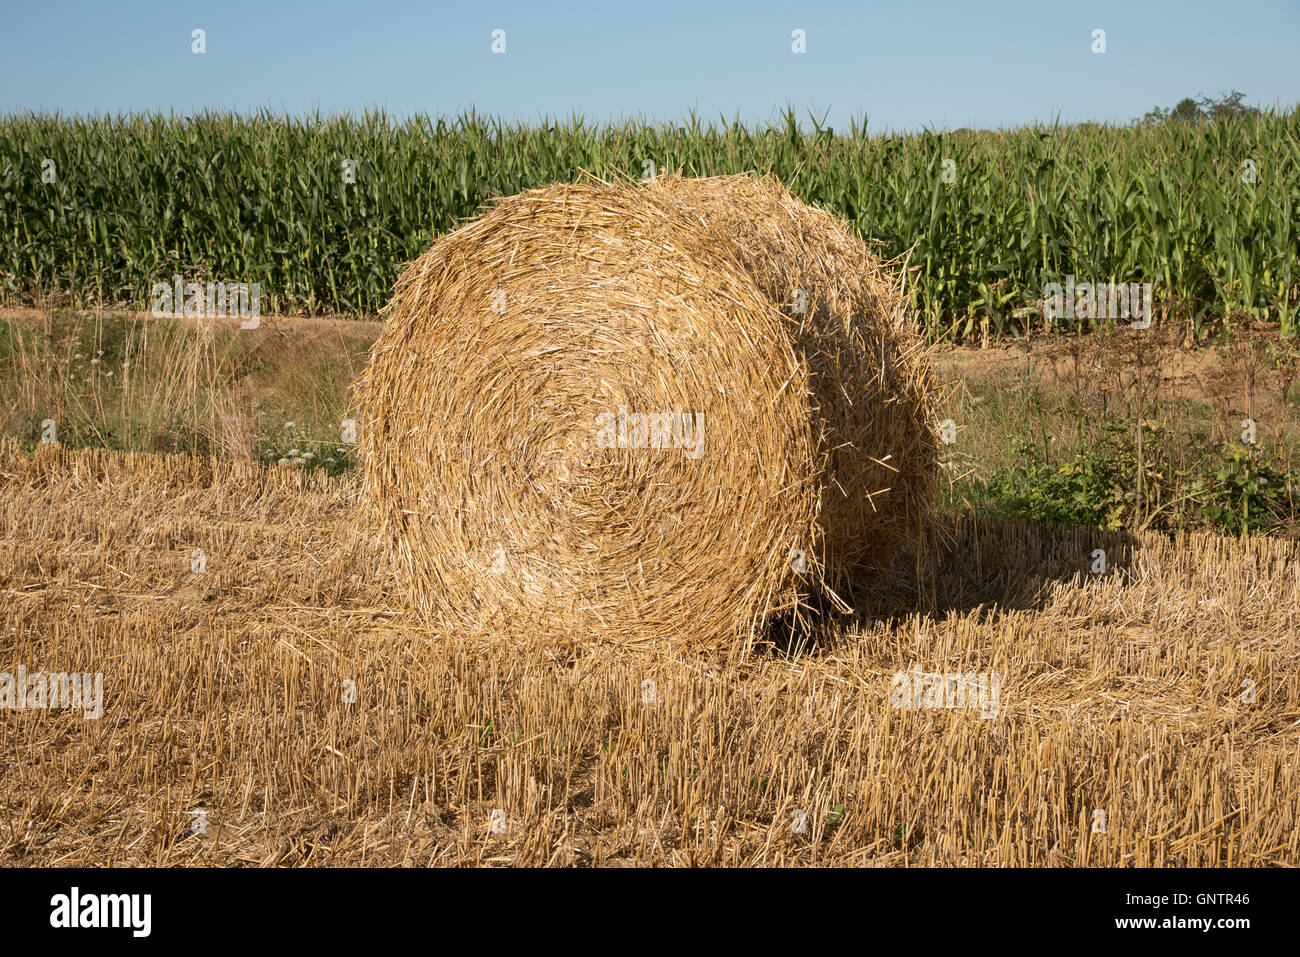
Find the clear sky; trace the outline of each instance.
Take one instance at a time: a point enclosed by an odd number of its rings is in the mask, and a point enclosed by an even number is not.
[[[386,0],[99,2],[0,0],[0,113],[39,110],[73,113],[269,108],[288,113],[357,111],[379,105],[394,113],[453,114],[468,109],[528,121],[579,113],[594,121],[633,116],[676,120],[693,107],[704,117],[765,121],[788,103],[838,126],[865,113],[872,131],[1020,125],[1054,118],[1124,122],[1190,95],[1239,89],[1251,104],[1287,106],[1300,101],[1300,0],[1075,2],[1024,0],[998,3],[945,0],[734,2],[655,0],[639,2],[390,2]],[[206,30],[206,53],[192,53],[194,29]],[[492,53],[492,32],[505,30],[506,53]],[[806,54],[791,52],[796,28],[806,35]],[[1092,53],[1096,29],[1105,30],[1106,53]]]

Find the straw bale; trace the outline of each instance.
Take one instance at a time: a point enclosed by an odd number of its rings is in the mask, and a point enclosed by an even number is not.
[[[906,392],[926,385],[896,293],[865,247],[842,241],[814,211],[776,203],[771,182],[751,196],[743,182],[665,180],[646,186],[589,182],[546,187],[501,200],[473,222],[441,239],[402,275],[369,367],[357,386],[367,502],[376,510],[392,558],[418,609],[432,619],[470,630],[534,627],[540,636],[569,635],[628,644],[727,646],[753,638],[773,614],[799,608],[813,593],[847,586],[849,572],[878,566],[923,514],[922,481],[908,472],[912,487],[889,482],[902,461],[919,476],[933,432],[925,402]],[[810,293],[806,314],[783,309],[793,281]],[[844,268],[862,269],[862,277],[841,277]]]

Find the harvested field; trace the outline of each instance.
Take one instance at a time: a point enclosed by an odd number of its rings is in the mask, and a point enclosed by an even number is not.
[[[359,479],[195,457],[43,448],[33,457],[7,439],[0,448],[0,671],[102,672],[103,717],[53,710],[9,710],[0,715],[0,863],[7,865],[610,864],[1196,866],[1300,864],[1300,776],[1298,769],[1300,567],[1295,544],[1277,539],[1105,534],[956,516],[935,577],[934,607],[917,614],[905,575],[868,605],[877,612],[795,654],[763,649],[722,671],[712,659],[601,647],[556,654],[521,637],[485,645],[417,626],[357,519]],[[912,670],[998,675],[997,711],[891,705],[893,674]],[[1107,551],[1106,571],[1093,575],[1095,548]],[[194,549],[204,550],[205,570],[193,573]]]

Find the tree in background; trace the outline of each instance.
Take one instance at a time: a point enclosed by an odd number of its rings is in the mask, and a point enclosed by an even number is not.
[[[1234,90],[1217,98],[1202,95],[1199,100],[1188,97],[1184,98],[1171,108],[1156,107],[1144,115],[1140,123],[1153,124],[1165,122],[1198,122],[1204,120],[1226,120],[1238,116],[1252,113],[1258,114],[1258,110],[1243,103],[1245,93]]]

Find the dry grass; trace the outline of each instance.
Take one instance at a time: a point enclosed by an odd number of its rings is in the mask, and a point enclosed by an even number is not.
[[[337,446],[342,419],[348,414],[347,386],[356,376],[378,332],[379,323],[295,320],[291,334],[270,318],[255,330],[240,329],[238,320],[160,319],[128,313],[9,310],[0,312],[0,433],[34,443],[41,439],[41,423],[53,420],[60,444],[163,452],[194,451],[247,461],[267,458],[269,449],[324,440]],[[285,421],[294,421],[294,430],[285,431]]]
[[[0,711],[0,863],[12,865],[674,864],[841,865],[1295,865],[1300,863],[1300,779],[1295,729],[1300,707],[1295,629],[1300,610],[1300,563],[1293,544],[1271,540],[1096,536],[1019,524],[953,524],[951,549],[935,569],[937,607],[917,614],[905,577],[867,603],[882,616],[827,635],[814,653],[766,652],[727,666],[688,654],[633,654],[610,644],[558,653],[522,635],[487,645],[415,625],[357,518],[358,483],[198,458],[46,449],[33,459],[8,440],[0,448],[0,669],[103,672],[106,711],[99,721],[60,711]],[[1000,673],[1000,712],[891,708],[891,675],[916,665],[928,670]],[[1089,574],[1092,548],[1107,548],[1108,572]],[[190,573],[191,549],[206,550],[207,573]],[[193,810],[207,811],[206,833],[192,834]],[[1095,809],[1106,812],[1106,832],[1092,833]],[[1245,680],[1256,682],[1257,700],[1243,702]],[[355,682],[356,703],[343,702],[346,679]],[[793,831],[796,811],[806,812],[807,832]],[[488,826],[499,808],[506,833]]]

